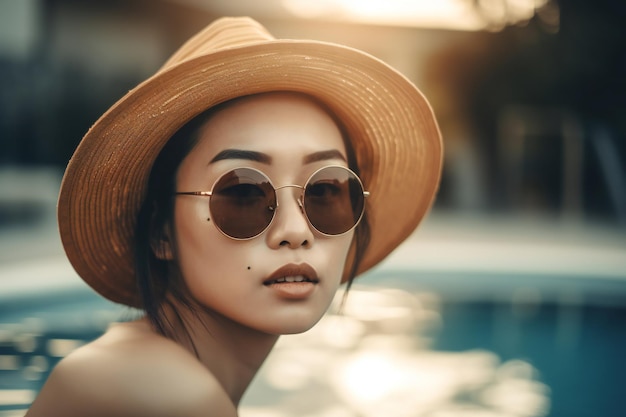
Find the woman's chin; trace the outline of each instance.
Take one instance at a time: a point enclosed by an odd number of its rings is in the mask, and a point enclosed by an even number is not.
[[[286,335],[303,333],[309,330],[320,320],[323,315],[319,315],[314,317],[294,317],[276,322],[264,329],[265,332],[276,335]]]

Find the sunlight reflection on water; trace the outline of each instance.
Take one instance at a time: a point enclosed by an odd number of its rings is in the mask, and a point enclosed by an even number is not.
[[[550,405],[549,388],[540,381],[537,370],[529,363],[519,359],[502,362],[496,354],[483,349],[463,352],[437,352],[429,349],[434,332],[442,322],[437,295],[430,293],[413,294],[400,290],[384,290],[355,285],[341,313],[336,309],[307,333],[282,338],[268,359],[246,396],[240,413],[241,417],[274,417],[295,416],[358,417],[381,416],[409,417],[426,416],[537,417],[547,415]],[[338,294],[335,307],[339,306],[342,295]]]

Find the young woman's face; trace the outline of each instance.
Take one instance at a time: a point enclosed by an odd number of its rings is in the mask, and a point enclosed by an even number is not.
[[[209,197],[178,196],[175,204],[174,226],[179,268],[192,297],[219,317],[266,333],[285,334],[305,331],[318,321],[327,309],[339,285],[354,231],[331,237],[320,234],[309,225],[298,203],[302,190],[294,186],[276,190],[278,206],[271,225],[258,236],[247,240],[234,240],[217,229],[209,211]],[[286,185],[303,185],[312,173],[320,168],[331,165],[347,166],[345,148],[339,129],[329,115],[312,101],[304,97],[286,93],[271,93],[242,99],[215,114],[202,128],[199,143],[182,162],[177,175],[177,191],[209,190],[221,175],[236,168],[249,167],[262,171],[276,188]],[[308,282],[281,282],[303,280]]]

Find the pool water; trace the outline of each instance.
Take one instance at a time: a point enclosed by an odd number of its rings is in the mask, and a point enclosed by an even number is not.
[[[241,417],[307,415],[471,416],[482,410],[492,416],[535,416],[574,417],[616,416],[622,413],[626,365],[622,357],[626,349],[626,305],[619,296],[608,303],[583,303],[581,299],[541,298],[541,292],[531,291],[462,298],[411,277],[406,272],[383,278],[375,276],[354,286],[342,311],[333,310],[308,334],[282,338],[247,394],[241,409]],[[99,336],[111,322],[133,318],[137,312],[107,302],[90,291],[82,289],[51,294],[36,294],[3,301],[0,305],[0,417],[22,416],[57,362],[78,346]],[[317,413],[323,403],[326,411]]]
[[[520,357],[532,364],[539,372],[539,377],[550,389],[551,417],[618,416],[623,412],[626,377],[626,362],[622,359],[626,348],[626,308],[613,306],[581,306],[546,304],[535,306],[526,311],[517,311],[509,304],[499,303],[472,302],[461,304],[443,305],[442,314],[446,323],[437,338],[433,349],[447,351],[462,351],[470,349],[485,349],[496,353],[504,361]]]

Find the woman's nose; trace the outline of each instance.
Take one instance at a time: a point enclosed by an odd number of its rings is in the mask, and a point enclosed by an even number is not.
[[[273,221],[268,231],[268,243],[271,248],[278,248],[284,246],[292,248],[296,248],[304,246],[310,246],[314,240],[314,234],[305,215],[299,196],[301,190],[294,187],[284,188],[277,190],[277,199],[278,203]]]

